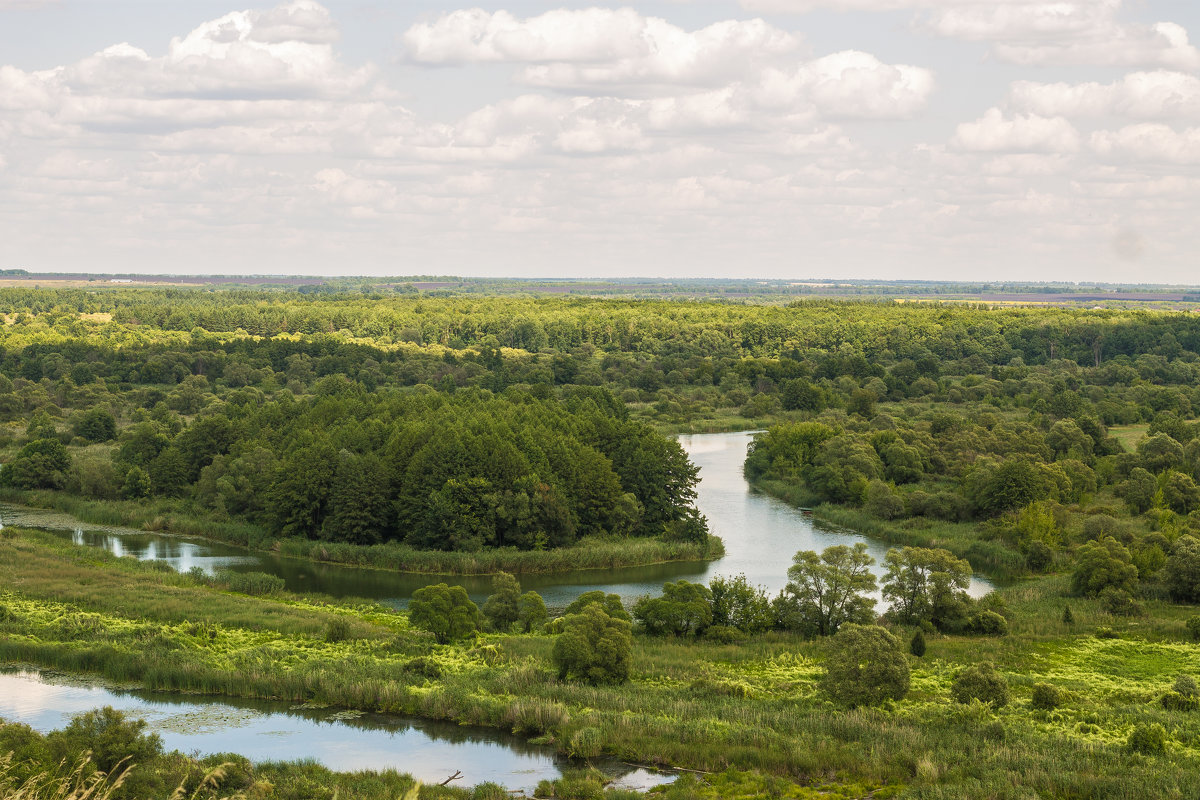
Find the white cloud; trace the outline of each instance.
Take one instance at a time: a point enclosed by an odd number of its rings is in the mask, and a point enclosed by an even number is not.
[[[760,20],[722,21],[690,33],[660,18],[644,16],[633,10],[592,8],[580,10],[560,9],[522,20],[505,11],[489,13],[479,9],[452,12],[431,23],[414,25],[402,36],[408,56],[416,62],[428,64],[454,64],[496,62],[526,64],[520,80],[531,85],[562,89],[605,86],[692,85],[716,85],[753,72],[767,59],[797,51],[799,44],[795,37]]]
[[[1078,131],[1065,119],[1060,117],[1048,118],[1035,115],[1016,115],[1008,120],[998,108],[992,108],[980,119],[974,122],[959,124],[950,146],[962,151],[991,153],[1002,152],[1027,153],[1070,153],[1080,149],[1080,137]]]
[[[1159,70],[1150,72],[1134,72],[1110,84],[1091,82],[1077,84],[1059,83],[1048,84],[1022,80],[1013,84],[1009,93],[1008,104],[1016,109],[1044,116],[1120,116],[1144,119],[1187,118],[1200,117],[1200,78],[1179,72]]]
[[[1179,132],[1164,124],[1145,123],[1130,126],[1114,131],[1099,131],[1091,134],[1090,147],[1098,154],[1107,158],[1184,165],[1200,164],[1200,128],[1190,128]]]

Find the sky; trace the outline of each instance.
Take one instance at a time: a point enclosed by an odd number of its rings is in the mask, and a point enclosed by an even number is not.
[[[0,0],[0,267],[47,271],[194,274],[445,275],[538,277],[888,278],[1200,284],[1200,49],[1200,3],[1190,0],[680,0],[612,5],[526,0],[478,5],[424,2],[197,0]]]

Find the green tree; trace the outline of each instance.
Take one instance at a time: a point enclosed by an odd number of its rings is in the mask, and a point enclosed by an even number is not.
[[[528,591],[521,595],[518,608],[518,620],[524,633],[529,633],[545,623],[548,618],[547,609],[542,597],[536,592]]]
[[[910,669],[899,640],[884,628],[847,623],[832,637],[825,663],[826,673],[822,683],[823,688],[837,702],[851,707],[877,705],[889,699],[901,700],[908,691],[910,680]]]
[[[634,604],[633,617],[646,632],[652,635],[686,636],[699,634],[713,622],[712,593],[704,585],[681,580],[664,584],[662,597],[642,597]]]
[[[504,632],[509,631],[520,615],[521,589],[518,581],[512,574],[500,572],[494,576],[492,584],[493,592],[486,600],[482,608],[482,613],[494,630]]]
[[[1187,535],[1180,537],[1173,546],[1162,570],[1162,578],[1173,599],[1181,602],[1194,603],[1200,602],[1200,540],[1193,536]]]
[[[1128,479],[1122,482],[1115,487],[1116,494],[1124,500],[1132,512],[1136,514],[1143,513],[1151,508],[1154,504],[1157,491],[1157,483],[1153,475],[1148,471],[1140,467],[1136,467],[1131,471]]]
[[[853,546],[835,545],[825,549],[819,556],[815,551],[796,552],[788,572],[789,581],[783,593],[791,609],[790,616],[793,627],[811,635],[829,636],[835,634],[844,623],[869,624],[873,618],[874,600],[867,595],[876,589],[875,579],[869,568],[875,563],[864,543],[858,543]]]
[[[1086,542],[1077,549],[1076,556],[1076,567],[1072,577],[1072,589],[1075,594],[1095,596],[1110,586],[1133,594],[1137,592],[1138,571],[1127,548],[1111,537],[1106,536],[1098,541]]]
[[[591,684],[621,684],[628,680],[632,662],[632,639],[630,622],[610,616],[599,603],[590,603],[580,613],[568,615],[564,620],[563,631],[557,638],[552,651],[552,658],[558,669],[560,681],[573,677]]]
[[[969,598],[966,594],[972,574],[970,564],[943,549],[905,547],[899,550],[889,550],[885,557],[886,570],[883,586],[883,598],[891,603],[890,615],[904,624],[931,623],[940,630],[945,630],[962,621],[969,606]]]
[[[912,655],[919,658],[924,656],[926,649],[926,643],[924,635],[922,631],[918,629],[910,641],[910,651]]]
[[[440,583],[418,589],[413,593],[409,606],[410,621],[414,626],[432,633],[438,643],[444,644],[466,637],[481,629],[482,616],[477,606],[469,597],[463,587]]]
[[[71,458],[63,444],[56,439],[46,438],[32,441],[23,447],[14,458],[0,469],[0,484],[23,489],[62,488],[71,465]]]
[[[1180,443],[1168,435],[1161,433],[1147,437],[1137,444],[1137,451],[1143,467],[1152,473],[1158,473],[1181,465],[1184,461],[1184,449]]]
[[[597,604],[609,615],[617,619],[631,621],[631,617],[622,604],[619,595],[612,593],[606,594],[600,590],[590,590],[579,595],[564,609],[564,615],[580,614],[588,605]]]
[[[1172,470],[1165,474],[1162,487],[1163,502],[1170,509],[1181,515],[1186,515],[1200,507],[1200,489],[1191,476]]]
[[[760,633],[771,628],[774,620],[771,603],[764,590],[750,585],[745,576],[740,574],[732,578],[720,576],[712,579],[709,584],[712,600],[713,626],[733,627],[748,634]]]
[[[116,437],[116,422],[111,412],[102,408],[93,408],[76,419],[73,426],[74,434],[90,442],[106,442]]]

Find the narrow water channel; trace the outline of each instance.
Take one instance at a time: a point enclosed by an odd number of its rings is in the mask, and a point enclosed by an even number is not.
[[[336,771],[397,769],[427,783],[438,783],[460,770],[464,776],[454,785],[469,786],[488,781],[531,794],[538,781],[559,778],[564,768],[585,766],[557,756],[551,747],[532,745],[522,738],[495,729],[460,726],[453,723],[232,698],[211,698],[120,690],[104,687],[88,679],[34,671],[0,672],[0,719],[26,724],[43,733],[64,727],[74,715],[108,705],[147,722],[149,731],[161,736],[165,749],[200,755],[235,753],[256,762],[313,759]],[[634,768],[609,758],[590,762],[625,788],[646,788],[673,780],[673,775]]]
[[[785,586],[792,556],[799,550],[821,550],[831,545],[863,542],[880,565],[888,546],[848,530],[826,528],[787,504],[752,490],[743,476],[742,467],[752,435],[747,432],[683,435],[679,442],[700,470],[697,506],[709,520],[710,530],[724,540],[727,556],[714,562],[661,564],[642,567],[521,576],[522,589],[539,591],[551,610],[560,610],[582,592],[597,589],[618,594],[628,606],[642,595],[660,593],[663,582],[684,579],[705,583],[714,577],[741,575],[774,595]],[[408,574],[320,563],[255,552],[204,540],[84,523],[67,514],[0,505],[0,519],[5,523],[57,530],[81,544],[106,548],[115,554],[165,561],[181,572],[198,566],[210,572],[218,568],[265,572],[282,577],[288,590],[373,599],[395,607],[404,607],[415,588],[444,581],[461,584],[478,603],[492,591],[489,576],[452,577]],[[969,591],[977,597],[993,588],[987,581],[975,578]]]

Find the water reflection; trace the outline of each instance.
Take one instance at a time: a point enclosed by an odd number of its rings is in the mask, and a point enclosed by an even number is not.
[[[24,671],[0,673],[0,719],[26,724],[44,733],[65,726],[73,715],[106,705],[147,721],[149,729],[161,736],[166,749],[198,754],[237,753],[253,761],[313,759],[337,771],[398,769],[426,782],[439,782],[460,769],[465,777],[454,784],[470,786],[491,780],[513,790],[531,791],[540,780],[557,778],[571,762],[556,755],[552,748],[536,746],[503,731],[412,718],[375,714],[352,715],[332,709],[298,707],[276,702],[190,697],[115,690],[59,675]],[[673,779],[673,775],[637,770],[610,759],[594,763],[611,777],[655,786]]]

